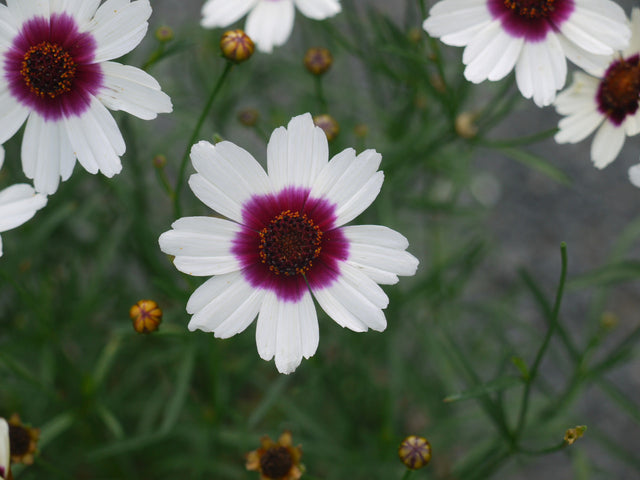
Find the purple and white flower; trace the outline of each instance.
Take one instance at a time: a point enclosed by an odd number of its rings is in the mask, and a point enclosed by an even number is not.
[[[120,157],[125,152],[125,143],[115,121],[107,109],[122,110],[143,119],[154,119],[158,113],[172,111],[171,101],[153,77],[137,68],[110,61],[131,51],[143,38],[147,30],[151,7],[148,0],[108,0],[100,5],[101,0],[7,0],[7,6],[0,4],[0,144],[12,137],[26,121],[21,154],[24,174],[33,181],[37,191],[50,194],[57,190],[60,179],[67,180],[72,173],[76,160],[90,173],[100,172],[109,177],[119,173],[122,167]]]
[[[408,240],[396,231],[377,225],[344,226],[365,210],[377,197],[385,176],[378,170],[382,155],[371,149],[356,156],[354,149],[346,149],[328,161],[328,144],[324,131],[314,126],[310,114],[305,114],[291,119],[287,129],[280,127],[273,132],[267,148],[268,175],[248,152],[226,140],[215,145],[202,141],[192,148],[191,159],[196,172],[188,182],[196,196],[208,206],[230,220],[211,217],[187,217],[179,219],[158,239],[162,251],[175,257],[174,264],[181,271],[190,275],[213,276],[193,293],[187,305],[187,312],[193,314],[188,329],[214,332],[216,337],[227,338],[245,330],[258,314],[256,341],[259,354],[265,361],[274,358],[278,370],[283,373],[293,372],[303,359],[314,355],[319,341],[318,323],[312,295],[327,314],[341,326],[361,333],[369,328],[379,331],[386,329],[384,310],[389,300],[378,284],[395,284],[399,275],[414,275],[419,261],[406,251]]]
[[[202,9],[203,18],[200,24],[206,28],[226,27],[248,14],[245,31],[261,51],[271,53],[274,46],[281,46],[288,40],[293,29],[296,6],[302,14],[311,19],[320,20],[333,16],[341,11],[340,0],[207,0]]]
[[[463,53],[463,62],[466,66],[464,74],[470,82],[479,83],[485,80],[496,81],[502,79],[515,68],[516,80],[519,90],[525,98],[531,98],[539,106],[549,105],[555,98],[556,91],[564,87],[567,71],[566,58],[587,71],[598,71],[614,51],[624,49],[628,44],[630,33],[625,14],[621,7],[610,0],[442,0],[433,6],[423,26],[428,33],[449,45],[466,47]]]
[[[0,418],[0,480],[5,480],[9,478],[10,458],[10,450],[9,431],[9,427],[7,422],[4,418]]]
[[[571,86],[559,94],[554,104],[558,113],[565,116],[559,123],[559,130],[554,139],[559,143],[578,143],[596,131],[591,147],[591,159],[596,167],[602,169],[612,162],[618,155],[624,144],[626,137],[640,134],[640,9],[633,8],[631,22],[632,35],[630,44],[625,50],[610,57],[608,66],[593,77],[582,72],[576,72]]]

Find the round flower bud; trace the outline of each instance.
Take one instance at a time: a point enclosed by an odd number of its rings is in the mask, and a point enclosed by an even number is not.
[[[368,125],[364,124],[359,124],[355,126],[353,131],[356,136],[360,138],[364,138],[368,135],[369,131],[369,129]]]
[[[328,71],[332,65],[333,61],[333,57],[328,49],[321,47],[311,47],[306,53],[304,57],[304,64],[308,71],[314,75],[322,75]]]
[[[159,26],[155,32],[156,39],[161,42],[164,43],[170,41],[174,38],[174,32],[172,28],[168,26]]]
[[[154,155],[153,162],[154,167],[159,169],[164,168],[167,162],[167,157],[161,154],[159,154],[155,156]]]
[[[141,300],[132,306],[129,312],[135,331],[139,333],[150,333],[156,330],[161,322],[163,313],[156,302],[151,300]]]
[[[429,443],[425,438],[412,435],[407,437],[406,437],[400,445],[398,452],[399,457],[406,467],[412,470],[417,470],[427,465],[431,459],[431,447]]]
[[[250,37],[242,30],[238,29],[234,30],[230,30],[224,33],[221,38],[220,45],[221,50],[224,57],[229,60],[236,63],[240,63],[249,59],[254,52],[255,48],[254,44]]]
[[[250,127],[254,126],[257,122],[259,118],[259,113],[256,109],[248,108],[249,109],[244,109],[238,112],[237,118],[240,123],[245,126]]]
[[[323,114],[313,117],[314,124],[319,127],[324,131],[328,141],[332,141],[336,138],[340,131],[339,125],[333,117],[328,114]]]
[[[9,433],[9,439],[10,457],[12,463],[22,463],[30,466],[34,461],[34,455],[37,451],[37,445],[40,435],[40,430],[35,428],[28,427],[21,422],[19,415],[14,413],[8,421]]]
[[[466,139],[470,139],[475,137],[478,132],[478,128],[475,122],[477,115],[472,112],[462,112],[456,117],[455,124],[455,129],[457,134],[461,137]]]

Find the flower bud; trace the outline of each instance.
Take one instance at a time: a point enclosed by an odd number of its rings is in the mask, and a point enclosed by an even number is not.
[[[578,426],[569,429],[565,432],[564,441],[566,445],[572,445],[575,441],[583,436],[585,431],[586,431],[587,427],[583,425],[584,426]]]
[[[156,29],[155,34],[157,40],[163,43],[171,41],[174,37],[174,32],[172,28],[168,26],[161,26]]]
[[[368,125],[364,124],[359,124],[355,126],[353,131],[356,136],[360,138],[364,138],[368,135],[369,131],[369,129]]]
[[[129,313],[132,320],[134,330],[139,333],[151,333],[157,329],[162,320],[162,311],[156,302],[152,300],[141,300],[132,306]]]
[[[165,167],[167,160],[166,156],[162,155],[163,154],[159,154],[153,157],[153,164],[155,168],[161,169]]]
[[[311,47],[305,54],[303,62],[308,71],[314,75],[322,75],[328,71],[332,65],[333,61],[333,57],[328,49],[321,47]]]
[[[19,415],[14,413],[8,421],[9,433],[9,442],[11,463],[22,463],[28,465],[34,464],[34,455],[37,451],[37,444],[40,434],[40,430],[35,428],[28,427],[21,422]]]
[[[237,29],[225,32],[221,37],[220,46],[223,56],[230,61],[237,63],[243,62],[249,59],[254,52],[255,48],[254,43],[248,35],[243,30]]]
[[[328,141],[332,141],[336,138],[340,131],[339,125],[333,117],[328,114],[323,114],[313,117],[314,124],[319,127],[324,131]]]
[[[431,459],[431,447],[429,443],[425,438],[412,435],[407,437],[406,437],[400,445],[398,452],[399,457],[406,467],[412,470],[417,470],[427,465]]]
[[[461,137],[466,139],[470,139],[476,136],[478,132],[478,128],[475,122],[477,115],[471,112],[462,112],[456,117],[455,124],[455,129],[457,134]]]
[[[238,112],[237,118],[240,123],[245,126],[250,127],[254,126],[257,122],[259,118],[259,113],[256,109],[248,108]]]

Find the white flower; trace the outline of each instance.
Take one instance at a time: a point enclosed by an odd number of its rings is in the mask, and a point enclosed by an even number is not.
[[[267,148],[268,175],[248,152],[230,142],[220,142],[214,146],[204,141],[192,147],[191,160],[197,172],[188,181],[196,196],[208,206],[231,220],[208,217],[184,217],[172,224],[173,230],[163,233],[159,240],[162,251],[175,257],[175,267],[189,275],[213,276],[194,292],[187,305],[187,312],[193,314],[188,328],[214,332],[216,337],[227,338],[245,330],[258,314],[256,341],[259,355],[266,360],[274,358],[279,372],[290,373],[300,364],[302,357],[309,358],[316,352],[319,337],[317,317],[311,293],[327,314],[341,326],[361,333],[369,328],[379,331],[386,329],[385,309],[389,300],[378,284],[395,284],[399,275],[414,275],[419,261],[406,251],[409,242],[400,233],[383,226],[343,226],[364,211],[378,195],[384,176],[378,169],[382,156],[372,149],[356,155],[354,149],[347,149],[328,160],[328,145],[324,131],[314,126],[310,114],[305,114],[291,119],[287,129],[280,127],[273,132]]]
[[[640,132],[640,9],[633,8],[631,22],[632,37],[630,45],[623,51],[609,58],[609,67],[600,71],[596,78],[581,72],[576,72],[571,86],[559,94],[554,104],[558,113],[567,116],[559,122],[559,130],[554,139],[559,143],[576,143],[581,141],[597,129],[591,148],[591,158],[597,168],[604,168],[616,158],[624,143],[626,136],[633,136]]]
[[[564,87],[567,69],[565,57],[585,70],[591,71],[598,69],[607,56],[626,47],[630,35],[624,10],[611,0],[443,0],[433,6],[423,26],[428,33],[449,45],[466,47],[463,53],[463,62],[466,66],[464,75],[470,81],[476,84],[487,79],[493,81],[502,79],[515,67],[517,86],[524,97],[533,99],[538,106],[548,106],[554,99],[556,91]]]
[[[0,418],[0,479],[5,480],[9,478],[10,458],[10,450],[9,431],[9,427],[7,422],[4,418]]]
[[[122,110],[144,119],[154,119],[158,113],[172,111],[171,102],[154,78],[139,69],[110,61],[131,51],[144,37],[151,8],[148,0],[108,0],[100,6],[100,0],[7,0],[7,6],[0,4],[0,144],[12,137],[26,120],[21,154],[24,174],[33,181],[37,191],[50,194],[57,190],[60,179],[67,180],[72,173],[76,159],[90,173],[101,172],[110,178],[122,169],[120,157],[125,151],[125,143],[115,121],[107,109]]]
[[[274,46],[279,46],[284,44],[290,36],[294,25],[295,7],[299,9],[302,14],[312,19],[321,20],[335,15],[341,11],[340,0],[209,0],[203,5],[202,12],[203,18],[201,22],[202,26],[206,28],[225,27],[232,24],[248,13],[245,31],[261,51],[271,53]]]

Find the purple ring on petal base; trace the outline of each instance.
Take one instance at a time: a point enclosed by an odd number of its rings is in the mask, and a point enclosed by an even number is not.
[[[531,42],[543,41],[550,30],[558,31],[561,24],[568,20],[575,8],[574,0],[487,0],[488,9],[493,17],[500,20],[505,31],[515,38],[523,38]],[[527,13],[520,13],[522,11]]]
[[[103,76],[100,66],[93,63],[97,46],[95,39],[90,33],[80,33],[75,19],[67,14],[53,14],[49,19],[42,17],[35,17],[24,23],[4,57],[5,77],[9,85],[10,92],[19,102],[35,111],[47,120],[57,120],[62,117],[79,116],[90,108],[91,98],[102,88]]]
[[[239,260],[242,266],[242,274],[253,287],[274,291],[279,299],[290,302],[298,302],[309,288],[320,289],[330,286],[340,274],[339,262],[348,260],[349,243],[341,229],[335,227],[336,218],[335,206],[322,198],[309,198],[309,189],[288,187],[275,194],[254,196],[243,205],[242,214],[243,222],[242,229],[233,241],[232,252]],[[313,228],[317,228],[321,233],[317,252],[304,268],[304,273],[290,274],[275,273],[261,258],[262,231],[284,212],[293,212],[304,217]]]

